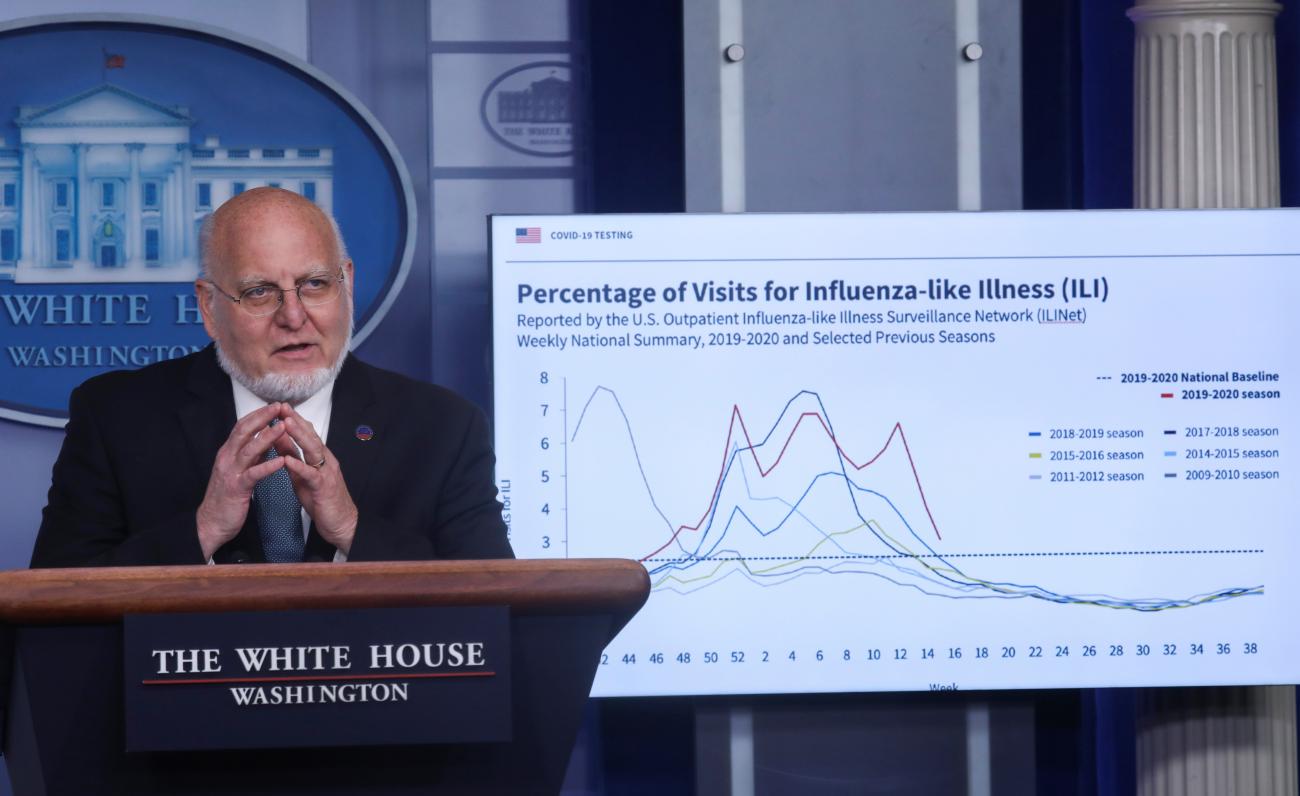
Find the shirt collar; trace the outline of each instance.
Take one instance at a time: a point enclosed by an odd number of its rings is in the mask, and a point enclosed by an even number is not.
[[[331,380],[316,393],[295,407],[298,414],[311,423],[321,438],[326,439],[330,413],[334,380]],[[238,381],[232,378],[231,381],[237,418],[242,418],[251,412],[263,407],[269,403],[254,394]]]

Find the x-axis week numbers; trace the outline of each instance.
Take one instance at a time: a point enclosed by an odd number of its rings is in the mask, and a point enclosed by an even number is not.
[[[1229,641],[1199,642],[1089,643],[1033,645],[953,646],[885,647],[851,648],[791,648],[744,650],[689,650],[669,651],[653,650],[639,655],[632,651],[603,653],[601,665],[705,665],[770,664],[831,661],[850,662],[1008,659],[1159,657],[1256,655],[1260,653],[1260,644],[1254,641],[1236,642]]]

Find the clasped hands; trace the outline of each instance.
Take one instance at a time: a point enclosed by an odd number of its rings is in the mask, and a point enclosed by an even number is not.
[[[337,460],[317,434],[313,426],[286,403],[271,403],[241,418],[217,453],[204,498],[196,513],[199,541],[205,558],[209,560],[220,547],[238,535],[246,520],[256,483],[283,466],[288,470],[295,493],[321,537],[346,555],[350,550],[359,515],[345,483]],[[268,461],[264,456],[273,446],[279,454]],[[282,421],[273,426],[268,425],[276,418]]]

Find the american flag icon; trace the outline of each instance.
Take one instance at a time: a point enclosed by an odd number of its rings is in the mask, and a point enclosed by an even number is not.
[[[515,228],[516,243],[540,243],[541,231],[539,227],[529,227],[525,228]]]

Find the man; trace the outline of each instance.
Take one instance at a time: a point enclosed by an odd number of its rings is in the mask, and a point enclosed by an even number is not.
[[[494,461],[482,412],[448,391],[369,366],[349,354],[354,270],[335,223],[313,203],[287,190],[260,187],[232,198],[206,219],[200,238],[202,273],[194,285],[204,325],[214,345],[184,358],[92,378],[72,393],[67,429],[32,558],[32,567],[512,557],[493,480]]]

